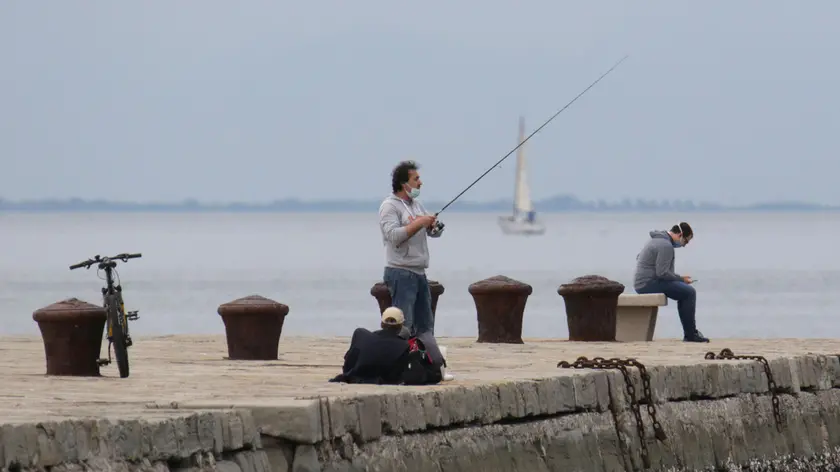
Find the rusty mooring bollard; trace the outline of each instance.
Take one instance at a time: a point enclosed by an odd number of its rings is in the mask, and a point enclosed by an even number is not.
[[[616,341],[616,315],[618,298],[625,288],[624,284],[596,275],[588,275],[577,278],[566,284],[561,285],[557,291],[564,299],[570,341]]]
[[[75,298],[69,298],[39,309],[33,312],[33,320],[37,322],[42,336],[46,360],[46,374],[58,376],[101,376],[98,361],[102,344],[106,319],[106,313],[103,307],[91,304]]]
[[[258,295],[251,295],[218,306],[218,313],[222,318],[225,328],[229,360],[276,360],[278,356],[278,347],[284,321],[289,311],[289,306]]]
[[[473,297],[477,312],[478,330],[477,342],[498,343],[511,343],[522,344],[522,328],[524,311],[528,296],[532,293],[532,286],[505,276],[499,275],[473,283],[469,286],[468,291]]]
[[[370,290],[370,294],[375,297],[380,309],[380,316],[384,311],[384,310],[392,305],[392,300],[387,285],[383,282],[379,282],[374,284]],[[439,297],[445,290],[444,286],[436,281],[428,280],[431,296],[431,307],[433,319],[436,315],[436,309]]]

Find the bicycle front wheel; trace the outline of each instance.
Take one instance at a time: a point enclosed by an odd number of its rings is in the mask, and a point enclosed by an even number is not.
[[[111,330],[111,337],[119,372],[121,378],[127,378],[129,375],[129,360],[128,356],[125,329],[126,318],[121,312],[113,299],[108,303],[108,320]]]

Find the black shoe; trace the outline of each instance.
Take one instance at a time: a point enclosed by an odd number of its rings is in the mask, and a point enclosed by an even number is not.
[[[695,330],[691,336],[684,336],[683,342],[692,342],[707,343],[711,341],[702,335],[702,334],[699,330]]]

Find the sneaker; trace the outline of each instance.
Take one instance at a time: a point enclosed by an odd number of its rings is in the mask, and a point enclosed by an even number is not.
[[[683,340],[685,342],[690,342],[707,343],[711,341],[704,336],[699,330],[695,330],[691,336],[685,336]]]
[[[444,381],[451,381],[455,379],[454,375],[448,372],[448,368],[444,366],[445,367],[441,367],[442,379]],[[447,348],[444,346],[438,346],[444,359],[446,359],[447,353]]]

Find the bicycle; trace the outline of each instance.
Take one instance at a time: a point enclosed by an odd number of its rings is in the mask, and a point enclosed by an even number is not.
[[[130,259],[142,257],[140,253],[132,254],[123,253],[112,257],[101,257],[97,255],[93,258],[70,266],[70,270],[84,267],[88,270],[93,264],[98,264],[98,270],[105,270],[106,286],[101,289],[103,297],[103,305],[106,311],[106,320],[108,347],[108,359],[97,359],[97,363],[101,366],[111,364],[111,348],[113,344],[120,377],[125,378],[129,376],[129,361],[127,349],[133,344],[129,335],[128,322],[139,319],[138,311],[132,311],[126,312],[122,295],[122,289],[116,267],[118,259],[126,262]],[[117,278],[116,284],[114,278],[115,274]]]

